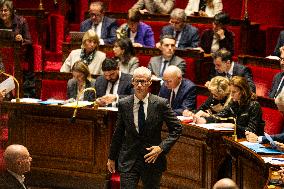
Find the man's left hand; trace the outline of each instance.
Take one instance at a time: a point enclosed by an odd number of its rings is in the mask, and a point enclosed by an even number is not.
[[[144,156],[144,158],[146,163],[155,163],[156,160],[159,155],[162,151],[162,149],[158,146],[152,146],[149,148],[145,148],[149,151],[150,151],[149,153]]]

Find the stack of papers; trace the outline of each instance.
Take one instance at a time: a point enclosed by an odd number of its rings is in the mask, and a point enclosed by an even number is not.
[[[29,103],[38,103],[42,100],[39,99],[31,98],[22,98],[21,97],[20,102]],[[16,99],[12,99],[11,102],[16,102]]]
[[[273,165],[279,165],[284,164],[284,158],[280,158],[270,157],[262,157],[262,159],[266,162],[264,163],[269,163]]]
[[[263,146],[262,144],[257,143],[253,143],[246,141],[242,142],[239,142],[243,145],[255,152],[259,154],[284,154],[284,153],[276,149]]]
[[[209,123],[207,124],[196,124],[194,125],[210,130],[208,129],[215,130],[230,131],[231,131],[235,130],[233,128],[219,127],[223,124],[221,123]]]
[[[78,101],[78,107],[82,107],[86,106],[93,105],[93,102],[85,101]],[[77,102],[70,102],[72,103],[68,103],[61,106],[68,107],[74,107],[74,109],[77,105]]]

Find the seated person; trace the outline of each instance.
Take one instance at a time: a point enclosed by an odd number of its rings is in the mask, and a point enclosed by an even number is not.
[[[231,100],[230,96],[229,81],[227,78],[220,76],[216,76],[206,83],[205,85],[208,89],[210,91],[210,95],[207,99],[197,110],[193,111],[191,111],[187,109],[183,111],[183,116],[191,116],[195,113],[198,116],[208,117],[213,114],[215,114],[221,111],[228,105]]]
[[[214,60],[215,70],[213,70],[210,76],[211,78],[217,76],[223,76],[228,78],[229,79],[233,77],[234,76],[239,76],[244,77],[246,78],[252,92],[254,92],[257,90],[253,81],[253,77],[250,69],[241,64],[237,63],[232,61],[232,55],[228,50],[224,49],[221,49],[216,52],[212,54],[212,56]]]
[[[90,18],[89,18],[82,22],[80,26],[80,30],[81,32],[85,32],[91,29],[95,31],[100,39],[100,45],[108,44],[112,44],[115,42],[116,38],[116,31],[118,27],[116,20],[108,17],[104,16],[105,11],[105,7],[103,2],[99,1],[95,1],[90,4],[89,10]]]
[[[212,29],[208,29],[203,32],[200,39],[200,47],[203,49],[204,53],[210,54],[215,52],[219,50],[220,49],[225,48],[232,53],[233,56],[234,52],[234,34],[230,31],[226,29],[226,25],[230,22],[230,20],[229,16],[225,13],[221,12],[222,13],[219,13],[214,16],[213,27]]]
[[[280,64],[281,72],[276,74],[273,79],[271,88],[269,92],[269,97],[272,98],[276,98],[278,94],[282,91],[284,84],[284,47],[281,51],[280,60],[279,59]]]
[[[166,68],[163,74],[163,78],[164,82],[161,88],[158,96],[168,99],[169,103],[176,115],[181,116],[183,111],[186,109],[190,110],[195,109],[196,105],[196,88],[194,83],[188,79],[182,78],[182,72],[177,66],[171,65],[170,66]]]
[[[197,12],[199,16],[212,17],[221,12],[222,12],[223,7],[222,0],[188,0],[188,3],[185,9],[185,12],[187,16],[197,15],[196,14]]]
[[[133,6],[131,9],[137,9],[142,14],[170,14],[170,13],[173,9],[175,4],[175,0],[137,0],[139,1],[135,4]]]
[[[72,50],[71,52],[65,61],[60,70],[60,72],[71,72],[71,68],[73,67],[74,63],[78,61],[79,60],[83,61],[88,67],[91,74],[96,75],[101,75],[102,73],[101,66],[102,68],[102,63],[105,59],[106,58],[106,54],[105,53],[98,50],[97,51],[99,44],[99,38],[96,33],[92,30],[88,30],[84,35],[82,41],[81,49]]]
[[[276,56],[280,57],[281,53],[281,50],[284,50],[284,30],[280,32],[277,43],[275,49],[273,53],[274,56]]]
[[[121,72],[131,74],[133,74],[134,70],[139,67],[139,60],[135,55],[135,51],[133,47],[132,43],[129,38],[121,38],[116,41],[113,48],[114,56],[115,61],[117,61]]]
[[[239,189],[239,188],[233,180],[229,178],[224,178],[219,180],[214,184],[213,189]]]
[[[26,19],[21,16],[16,15],[14,9],[13,5],[13,1],[7,0],[5,0],[0,3],[0,11],[1,9],[0,16],[0,29],[12,29],[13,32],[15,36],[15,40],[17,41],[21,41],[23,45],[33,44],[32,43],[31,36],[29,30],[28,24],[26,20]]]
[[[269,142],[267,138],[265,136],[261,136],[264,134],[262,134],[258,136],[257,134],[248,131],[244,134],[246,134],[246,139],[250,142],[254,142],[267,143]],[[282,90],[280,94],[275,98],[275,103],[277,106],[279,111],[284,115],[284,90]],[[284,151],[284,133],[280,133],[282,134],[271,135],[271,138],[276,141],[278,141],[277,146],[278,144],[279,150]]]
[[[195,27],[186,22],[187,18],[183,9],[175,8],[170,15],[170,18],[169,25],[165,26],[162,28],[161,37],[165,35],[170,35],[175,36],[176,42],[176,47],[181,49],[198,47],[199,42],[199,38],[198,29]],[[157,48],[159,48],[160,44],[158,43],[156,44]]]
[[[231,101],[223,110],[214,115],[207,117],[202,117],[194,116],[194,120],[196,123],[200,123],[204,124],[205,123],[224,122],[224,119],[231,120],[233,117],[236,121],[236,125],[237,134],[239,138],[245,138],[245,131],[249,131],[259,135],[263,134],[264,130],[264,126],[265,124],[262,118],[262,110],[260,104],[256,100],[256,94],[252,93],[248,84],[247,80],[243,77],[238,76],[234,76],[230,81]],[[231,123],[226,123],[222,125],[225,127],[234,128],[235,125]]]
[[[102,65],[103,75],[98,77],[95,83],[95,87],[97,94],[97,98],[96,102],[101,106],[116,106],[116,102],[117,103],[119,98],[122,98],[133,93],[132,86],[132,77],[130,74],[126,74],[119,71],[119,67],[117,62],[111,59],[105,59],[105,60]]]
[[[72,72],[73,78],[69,80],[68,79],[67,90],[67,99],[81,100],[88,101],[94,101],[96,96],[94,92],[92,91],[87,91],[82,94],[81,93],[84,89],[92,87],[93,89],[95,86],[95,80],[91,78],[91,77],[88,66],[83,62],[79,60],[80,61],[75,62],[75,63],[72,68]]]
[[[140,15],[139,11],[134,9],[130,9],[128,12],[128,16],[127,23],[122,24],[116,33],[120,35],[117,37],[121,37],[123,38],[128,37],[132,42],[134,47],[153,47],[155,46],[154,35],[152,28],[148,25],[140,21]]]
[[[162,78],[164,71],[169,65],[174,65],[180,68],[184,76],[184,74],[186,69],[186,65],[185,60],[175,55],[176,45],[176,41],[174,37],[169,35],[165,35],[161,38],[160,43],[160,48],[162,55],[153,57],[150,60],[148,67],[152,73],[155,77]]]

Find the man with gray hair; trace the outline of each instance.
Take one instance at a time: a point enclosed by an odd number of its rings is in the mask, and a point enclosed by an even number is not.
[[[239,188],[233,180],[229,178],[225,178],[221,179],[214,184],[213,189],[239,189]]]
[[[163,80],[164,82],[160,89],[159,96],[167,99],[176,115],[181,116],[183,111],[186,109],[192,110],[196,108],[196,87],[194,83],[188,79],[183,78],[182,76],[182,72],[181,71],[177,66],[172,65],[168,67],[167,67],[163,75]]]
[[[198,29],[195,27],[186,22],[186,15],[183,9],[177,8],[175,8],[170,15],[170,18],[169,25],[163,27],[162,30],[160,37],[162,38],[165,35],[171,35],[175,37],[176,41],[176,47],[180,49],[193,48],[198,47],[199,43],[199,38]],[[155,46],[159,47],[159,43]]]
[[[25,180],[24,173],[31,171],[30,170],[30,168],[32,159],[26,147],[16,144],[14,144],[7,147],[4,153],[4,158],[5,164],[7,169],[0,174],[0,188],[3,189],[27,189],[27,188],[24,183],[24,178]]]
[[[182,127],[179,121],[165,99],[149,93],[148,90],[151,84],[151,71],[145,67],[138,67],[134,72],[132,82],[135,93],[118,101],[118,111],[116,128],[111,143],[109,157],[107,165],[110,172],[114,173],[116,170],[115,162],[118,161],[118,169],[120,172],[120,187],[124,189],[130,189],[137,188],[138,182],[141,178],[144,188],[159,189],[162,173],[166,168],[166,155],[180,136],[182,131]],[[161,135],[163,123],[168,127],[169,135],[162,142]]]

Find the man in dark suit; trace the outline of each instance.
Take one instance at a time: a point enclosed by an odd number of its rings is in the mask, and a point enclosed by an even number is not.
[[[168,99],[169,102],[173,110],[176,114],[176,115],[181,116],[183,111],[186,109],[192,110],[196,108],[196,88],[194,83],[188,79],[182,78],[182,74],[181,70],[177,67],[173,65],[170,65],[165,71],[163,75],[163,80],[164,82],[160,90],[159,95],[161,97]]]
[[[118,163],[118,169],[120,172],[120,180],[121,188],[126,189],[131,189],[136,188],[140,177],[145,188],[159,189],[162,173],[166,168],[166,155],[182,133],[182,126],[174,114],[166,100],[160,97],[150,94],[148,90],[151,84],[151,71],[144,67],[139,67],[134,72],[132,83],[133,82],[135,94],[124,98],[119,101],[118,109],[117,124],[111,143],[109,157],[107,165],[110,172],[113,173],[116,171],[115,166],[116,159]],[[162,141],[161,136],[162,128],[164,121],[168,128],[169,136]]]
[[[175,65],[180,68],[184,76],[184,74],[186,69],[186,65],[185,60],[175,55],[174,55],[176,48],[175,43],[176,45],[176,41],[174,37],[169,35],[164,35],[160,41],[160,47],[159,47],[162,53],[162,55],[160,56],[156,56],[151,58],[149,63],[148,66],[153,75],[159,78],[162,78],[164,71],[169,65]]]
[[[103,3],[103,2],[98,1],[90,3],[90,7],[89,10],[90,18],[82,22],[80,26],[80,30],[81,32],[85,32],[89,30],[89,29],[93,29],[96,32],[100,39],[100,45],[109,44],[113,44],[116,39],[116,31],[118,27],[118,25],[115,19],[109,18],[105,16],[104,17],[105,7]]]
[[[210,79],[216,76],[223,76],[229,78],[227,79],[231,79],[234,76],[239,76],[244,77],[246,78],[252,92],[256,93],[256,88],[254,83],[253,81],[253,77],[250,69],[246,67],[245,66],[232,61],[232,53],[227,50],[223,48],[217,51],[212,55],[214,60],[215,70],[211,74]]]
[[[274,56],[278,56],[278,58],[281,54],[281,50],[283,50],[284,52],[284,30],[280,32],[277,43],[275,49],[273,53]]]
[[[192,48],[198,47],[199,42],[199,38],[198,29],[187,23],[186,22],[186,15],[183,9],[177,8],[172,11],[172,12],[170,16],[170,22],[169,20],[170,25],[165,26],[162,28],[161,37],[165,35],[170,35],[175,36],[176,40],[176,47],[181,49]],[[157,44],[157,48],[159,45],[161,44]]]
[[[0,188],[3,189],[27,189],[27,186],[25,186],[24,181],[24,176],[23,174],[30,171],[30,167],[32,159],[26,147],[25,147],[21,145],[11,145],[6,148],[6,149],[4,153],[4,157],[5,163],[7,169],[0,174]]]
[[[123,98],[127,95],[133,94],[132,85],[131,81],[132,77],[130,74],[126,74],[119,71],[119,69],[118,62],[111,59],[105,59],[103,63],[102,62],[102,67],[103,75],[98,77],[95,83],[95,87],[97,96],[97,100],[96,101],[100,106],[104,106],[109,105],[116,106],[116,102],[117,102],[119,98]]]
[[[283,49],[281,54],[279,62],[280,62],[281,72],[276,74],[273,79],[271,90],[269,92],[269,97],[272,98],[276,98],[279,93],[280,93],[283,88],[284,84],[284,49]]]

